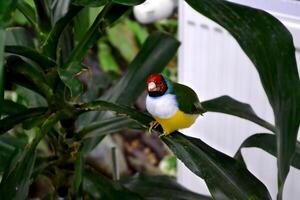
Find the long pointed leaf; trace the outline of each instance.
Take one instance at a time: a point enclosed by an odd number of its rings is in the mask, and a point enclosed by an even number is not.
[[[24,1],[18,1],[17,5],[17,9],[23,14],[32,25],[35,29],[36,31],[40,31],[39,30],[36,18],[34,9],[26,2]]]
[[[117,116],[111,118],[105,119],[98,122],[95,122],[85,127],[78,132],[75,136],[76,139],[79,140],[82,138],[86,139],[88,138],[99,137],[97,138],[104,136],[108,134],[113,133],[120,131],[124,129],[133,128],[131,127],[137,128],[137,127],[136,123],[129,119],[125,117],[121,117]]]
[[[27,144],[17,138],[8,134],[6,134],[0,136],[0,172],[2,172],[6,167],[8,163],[9,165],[10,159],[16,149],[18,149],[25,148],[23,147]]]
[[[128,178],[121,180],[122,185],[123,185],[128,189],[141,195],[147,200],[153,200],[151,199],[159,200],[163,200],[167,199],[174,200],[213,200],[210,197],[192,192],[182,186],[176,182],[175,178],[161,175],[152,175],[142,174],[138,174],[133,177]],[[152,191],[160,191],[157,193]]]
[[[39,134],[33,141],[29,147],[25,148],[25,150],[21,152],[15,150],[16,154],[12,156],[11,161],[9,165],[6,169],[3,175],[0,185],[0,193],[1,199],[9,200],[14,199],[20,200],[27,199],[27,195],[29,190],[30,181],[34,166],[36,158],[36,148],[41,140],[51,129],[58,121],[66,117],[65,113],[62,111],[58,111],[60,112],[54,113],[47,118],[43,123],[40,129]]]
[[[255,134],[249,137],[245,140],[244,141],[239,148],[239,149],[235,155],[235,158],[240,159],[242,159],[239,161],[243,162],[241,152],[242,148],[259,148],[263,150],[276,157],[277,157],[276,140],[276,136],[272,134],[262,133],[258,133],[260,134]],[[296,146],[296,150],[291,163],[292,166],[298,169],[300,169],[300,142],[298,141],[297,140]]]
[[[14,54],[18,55],[23,56],[32,60],[39,64],[41,68],[46,69],[48,69],[55,66],[57,64],[52,59],[44,55],[39,53],[33,49],[27,47],[21,46],[17,46],[11,45],[13,46],[5,46],[5,52]]]
[[[58,21],[57,21],[55,25],[51,31],[48,35],[44,43],[42,48],[43,48],[44,53],[53,59],[56,59],[56,55],[58,43],[60,37],[62,33],[67,26],[68,24],[72,22],[72,18],[76,16],[80,11],[83,7],[79,6],[71,6],[67,14]]]
[[[9,57],[11,58],[7,60],[6,69],[7,74],[10,76],[10,81],[21,84],[22,86],[27,87],[30,89],[33,89],[45,97],[46,97],[49,102],[51,101],[53,97],[53,93],[52,88],[48,85],[45,73],[38,66],[34,66],[24,61],[18,57]]]
[[[3,109],[2,110],[3,114],[8,115],[15,114],[26,110],[27,108],[23,105],[17,103],[9,100],[4,100],[3,104],[0,105],[3,105]]]
[[[241,118],[246,119],[255,123],[270,130],[275,133],[276,129],[273,125],[257,116],[250,105],[245,103],[240,102],[228,96],[222,96],[217,98],[206,101],[202,103],[203,107],[208,111],[213,112],[218,112],[227,114],[237,116]]]
[[[278,182],[279,190],[278,199],[282,198],[283,185],[289,171],[289,167],[295,150],[297,136],[300,120],[300,85],[295,56],[295,49],[292,37],[290,33],[282,23],[274,17],[266,12],[252,8],[235,4],[227,1],[219,0],[185,0],[189,5],[202,14],[216,22],[228,30],[237,41],[241,47],[251,60],[258,71],[261,81],[273,110],[275,117],[276,132],[277,138],[278,160]]]
[[[1,119],[2,111],[3,107],[2,107],[4,99],[4,48],[5,34],[5,29],[0,27],[0,117]]]
[[[174,133],[169,137],[162,138],[163,140],[180,160],[193,172],[204,179],[212,195],[216,199],[271,199],[270,195],[266,187],[242,165],[241,165],[234,159],[210,147],[199,139],[188,137],[178,133]]]
[[[84,175],[84,180],[83,184],[85,193],[86,193],[93,198],[90,199],[109,200],[121,199],[124,200],[141,200],[144,198],[141,198],[138,194],[131,192],[125,188],[120,184],[116,182],[114,182],[108,179],[95,171],[89,170],[85,170]]]
[[[31,108],[13,115],[11,115],[1,120],[0,121],[0,135],[5,133],[6,132],[11,129],[18,124],[19,124],[31,118],[37,117],[43,115],[47,110],[47,108],[42,108]]]
[[[192,171],[198,176],[204,179],[208,186],[212,195],[216,199],[271,199],[269,192],[263,184],[242,165],[234,159],[214,149],[198,139],[185,136],[178,132],[174,132],[169,136],[162,138],[163,140],[180,160]],[[149,124],[153,119],[149,116],[139,112],[131,108],[103,101],[97,101],[77,106],[79,111],[80,112],[86,112],[94,110],[103,111],[110,110],[125,115],[134,120],[140,123],[143,127],[148,128]]]

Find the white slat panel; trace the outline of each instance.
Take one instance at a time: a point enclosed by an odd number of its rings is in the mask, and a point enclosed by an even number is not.
[[[200,15],[193,10],[186,4],[181,1],[179,8],[180,25],[179,28],[180,39],[182,42],[179,55],[179,70],[178,68],[179,81],[192,87],[198,94],[202,101],[224,95],[229,95],[240,101],[250,103],[257,114],[261,117],[272,123],[274,120],[273,113],[261,84],[259,77],[254,66],[235,41],[226,30],[210,20]],[[189,129],[183,130],[185,134],[200,138],[211,146],[231,156],[235,153],[240,145],[246,138],[255,133],[269,132],[269,131],[248,121],[227,115],[212,113],[207,113],[204,117],[200,118],[194,126]],[[261,180],[268,188],[274,200],[277,192],[277,172],[276,159],[264,152],[258,149],[248,149],[242,151],[250,171]],[[192,190],[205,194],[209,194],[205,184],[202,180],[190,172],[183,164],[179,162],[178,171],[178,180]],[[300,190],[297,188],[300,183],[300,172],[292,168],[284,190],[284,199],[297,200],[300,195]],[[299,20],[294,19],[290,20],[286,15],[280,15],[281,20],[286,24],[293,34],[295,43],[298,49],[297,54],[297,60],[300,64],[300,29]]]

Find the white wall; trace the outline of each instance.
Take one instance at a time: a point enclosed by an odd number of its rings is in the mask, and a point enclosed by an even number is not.
[[[179,55],[179,81],[194,88],[202,101],[217,97],[226,94],[240,101],[250,103],[257,114],[264,119],[272,123],[274,122],[273,114],[255,68],[236,42],[227,31],[215,23],[197,13],[186,4],[180,1],[179,9],[180,23],[179,33],[182,44]],[[182,131],[188,135],[200,138],[211,146],[231,156],[236,152],[242,141],[251,135],[257,133],[269,133],[269,131],[255,124],[239,118],[217,113],[206,113],[203,118],[198,118],[197,123],[189,129]],[[277,168],[276,159],[268,154],[258,149],[252,148],[243,151],[247,165],[250,171],[261,180],[268,188],[274,200],[277,192]],[[192,174],[183,164],[179,162],[178,171],[178,180],[190,189],[200,193],[209,194],[204,181]],[[275,11],[280,18],[288,27],[294,36],[295,44],[297,48],[298,71],[300,64],[300,18],[292,17],[285,15],[278,15],[278,13],[283,7],[276,4],[279,9],[272,9],[266,5],[266,9]],[[285,186],[284,195],[284,199],[293,200],[298,200],[300,196],[300,171],[293,168],[292,167]],[[249,2],[253,5],[253,0],[246,0]],[[260,5],[262,1],[258,0]]]

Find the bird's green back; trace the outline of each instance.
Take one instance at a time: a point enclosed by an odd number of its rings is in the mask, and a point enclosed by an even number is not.
[[[190,114],[202,114],[206,111],[205,110],[202,106],[197,95],[194,91],[194,90],[187,86],[177,83],[172,83],[173,85],[173,92],[175,95],[178,102],[179,109],[185,113]]]

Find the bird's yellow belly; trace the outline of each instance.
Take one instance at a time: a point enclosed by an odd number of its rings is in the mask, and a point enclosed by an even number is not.
[[[199,115],[186,114],[181,111],[178,110],[175,114],[175,115],[170,118],[165,119],[159,118],[154,116],[155,120],[161,125],[164,131],[164,135],[167,135],[171,133],[176,130],[181,129],[187,128],[191,126],[195,121],[198,116]]]

